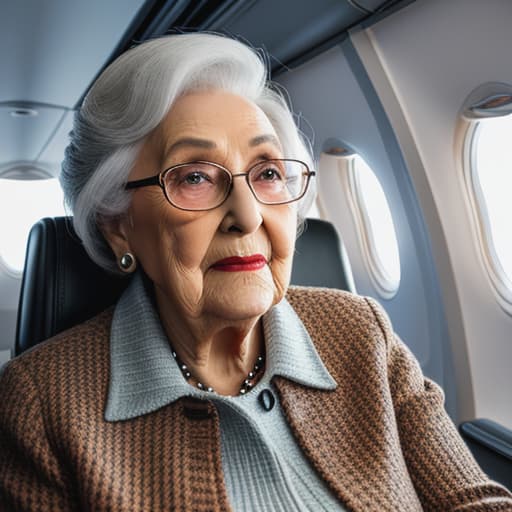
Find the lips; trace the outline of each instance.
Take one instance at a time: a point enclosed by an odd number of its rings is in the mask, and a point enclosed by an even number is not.
[[[225,258],[214,263],[211,268],[220,271],[229,272],[252,271],[262,269],[267,263],[266,258],[260,254],[255,254],[255,255],[240,257],[242,256],[236,256]]]

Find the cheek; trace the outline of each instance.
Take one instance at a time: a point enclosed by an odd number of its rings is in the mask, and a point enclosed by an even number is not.
[[[293,255],[295,246],[297,219],[296,209],[291,205],[284,205],[280,207],[272,207],[276,210],[270,212],[265,223],[272,248],[272,258],[284,262],[293,259]]]
[[[129,238],[129,244],[136,257],[148,275],[151,277],[157,272],[160,265],[161,256],[168,254],[166,248],[170,245],[171,241],[169,237],[162,236],[162,221],[166,215],[166,206],[162,200],[162,197],[151,190],[142,192],[134,196],[129,214],[129,223],[130,227]]]
[[[147,274],[153,281],[162,283],[167,280],[175,280],[185,276],[189,276],[198,270],[207,251],[214,231],[215,219],[209,219],[202,213],[183,212],[169,207],[166,201],[158,201],[155,197],[152,201],[147,201],[134,205],[133,211],[131,245]]]
[[[284,205],[279,208],[273,207],[276,211],[272,211],[266,226],[272,249],[272,253],[271,270],[274,281],[280,295],[284,294],[289,283],[294,252],[296,235],[297,217],[296,209],[291,205]]]

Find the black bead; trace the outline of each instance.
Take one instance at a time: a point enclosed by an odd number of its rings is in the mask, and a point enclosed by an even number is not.
[[[275,403],[275,398],[272,392],[268,389],[263,389],[258,396],[258,399],[260,403],[264,410],[269,411],[274,407]]]

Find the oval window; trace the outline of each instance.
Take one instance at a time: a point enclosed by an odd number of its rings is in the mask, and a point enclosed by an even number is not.
[[[16,276],[20,276],[23,270],[28,233],[33,225],[43,217],[65,215],[63,193],[57,178],[50,179],[26,180],[0,179],[0,257],[7,271]]]
[[[369,269],[369,274],[376,289],[385,299],[394,296],[399,286],[401,276],[398,243],[389,205],[379,180],[363,158],[357,155],[351,161],[351,165],[349,182],[355,208],[355,215],[362,247]]]
[[[320,219],[322,218],[317,198],[311,205],[307,213],[306,218],[311,218]]]
[[[471,157],[470,162],[470,180],[471,190],[477,210],[478,221],[485,246],[485,252],[495,281],[497,279],[499,289],[504,287],[510,292],[504,294],[502,288],[500,295],[505,297],[508,302],[512,301],[512,244],[510,225],[512,217],[512,154],[510,146],[510,134],[512,130],[512,116],[493,118],[478,122],[470,134]]]

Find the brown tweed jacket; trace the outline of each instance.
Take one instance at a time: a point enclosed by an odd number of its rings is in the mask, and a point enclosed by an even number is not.
[[[106,423],[104,414],[109,382],[109,332],[113,310],[59,335],[11,362],[0,379],[0,511],[40,512],[59,511],[182,511],[201,512],[230,510],[222,474],[219,422],[213,403],[184,398],[145,416],[122,422]],[[350,511],[512,511],[512,496],[502,487],[490,481],[477,466],[444,411],[442,393],[436,385],[424,379],[414,357],[394,335],[382,310],[372,301],[338,291],[292,287],[287,298],[304,322],[327,368],[338,384],[336,391],[310,389],[277,376],[274,381],[295,438],[320,475]]]

